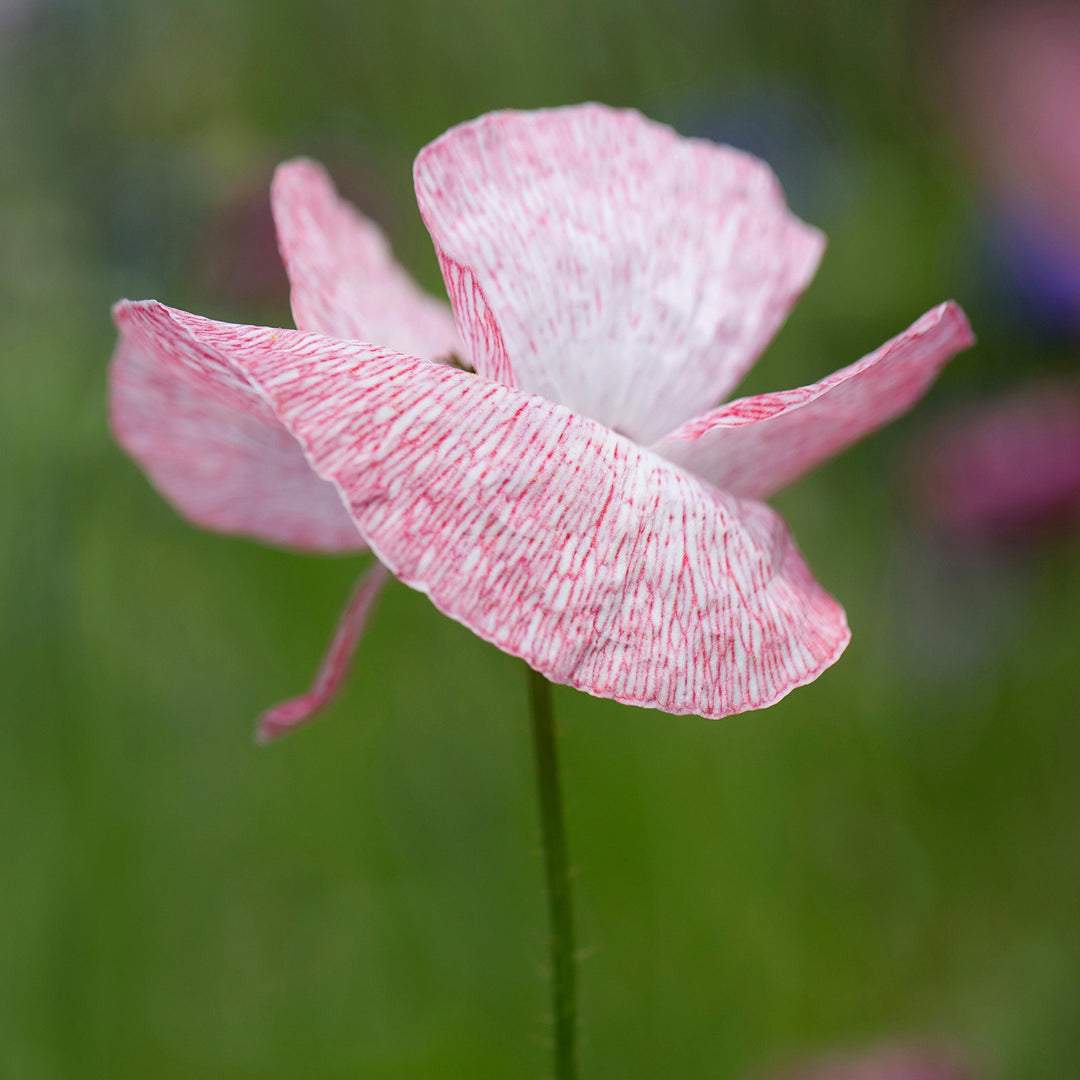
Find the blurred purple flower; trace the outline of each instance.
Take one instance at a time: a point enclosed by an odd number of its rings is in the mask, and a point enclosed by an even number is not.
[[[946,417],[920,441],[914,479],[916,498],[927,519],[940,532],[954,540],[981,543],[1021,540],[1080,525],[1080,382],[1063,380],[1028,387],[992,402],[969,406]]]
[[[1041,223],[1024,218],[1019,211],[995,213],[987,253],[991,266],[1000,267],[999,277],[993,284],[993,290],[1014,305],[1025,322],[1033,323],[1054,335],[1075,336],[1080,334],[1080,247],[1075,247]]]

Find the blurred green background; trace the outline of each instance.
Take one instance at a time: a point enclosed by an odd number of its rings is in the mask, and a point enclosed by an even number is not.
[[[250,738],[258,710],[306,687],[360,561],[306,558],[200,532],[177,517],[109,439],[104,409],[112,300],[148,296],[223,319],[292,325],[265,202],[272,165],[301,152],[325,160],[343,191],[383,223],[404,263],[433,291],[439,273],[410,191],[412,155],[447,126],[493,108],[602,100],[765,153],[799,211],[831,237],[819,278],[749,380],[750,392],[802,384],[856,359],[949,295],[965,304],[980,337],[915,412],[777,499],[816,575],[847,606],[855,640],[837,667],[770,710],[714,722],[636,710],[557,690],[579,917],[585,1078],[744,1077],[823,1051],[916,1037],[960,1046],[987,1078],[1072,1077],[1080,1056],[1079,546],[1075,536],[1001,552],[943,550],[913,511],[907,467],[928,424],[955,404],[1042,373],[1075,371],[1080,346],[1017,318],[988,284],[976,241],[984,198],[937,84],[933,9],[907,3],[595,0],[242,3],[237,0],[5,0],[0,10],[0,704],[0,1076],[18,1078],[540,1077],[546,1074],[545,916],[523,670],[398,584],[388,591],[362,644],[347,690],[322,721],[264,750]]]

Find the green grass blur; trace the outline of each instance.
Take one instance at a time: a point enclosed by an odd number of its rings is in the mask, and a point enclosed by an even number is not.
[[[817,281],[749,380],[752,392],[806,383],[862,355],[949,295],[966,304],[980,337],[917,411],[778,499],[815,573],[847,606],[855,640],[838,666],[769,711],[713,722],[636,710],[556,691],[582,944],[583,1077],[742,1077],[820,1051],[916,1036],[962,1046],[990,1079],[1061,1080],[1080,1061],[1080,692],[1080,550],[1075,538],[995,560],[943,561],[908,510],[904,464],[926,424],[953,403],[1040,372],[1075,369],[1080,347],[1037,341],[998,312],[964,246],[981,196],[931,92],[928,11],[906,4],[740,2],[613,0],[242,3],[237,0],[43,0],[0,39],[0,815],[0,1076],[16,1078],[526,1078],[546,1075],[545,917],[522,669],[397,584],[388,591],[361,648],[347,692],[320,723],[264,750],[251,744],[257,711],[306,685],[360,562],[302,557],[200,532],[178,518],[109,439],[104,410],[113,299],[150,296],[223,319],[291,324],[275,255],[227,222],[230,202],[260,201],[273,163],[298,152],[326,159],[345,190],[383,221],[403,261],[433,290],[439,274],[411,195],[411,156],[443,128],[492,108],[606,100],[689,128],[778,92],[812,127],[785,180],[797,210],[828,231],[831,246]],[[802,161],[818,162],[819,184],[806,190]]]

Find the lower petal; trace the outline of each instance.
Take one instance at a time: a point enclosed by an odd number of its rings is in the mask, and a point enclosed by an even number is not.
[[[232,326],[180,315],[193,349],[226,355],[258,385],[321,476],[333,481],[378,558],[404,583],[426,593],[439,609],[556,682],[631,704],[716,717],[768,705],[815,677],[838,658],[849,638],[843,610],[813,579],[779,517],[763,504],[731,498],[599,424],[543,399],[457,370],[368,346],[295,333]]]

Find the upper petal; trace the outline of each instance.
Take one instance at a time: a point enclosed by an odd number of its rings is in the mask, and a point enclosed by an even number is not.
[[[297,327],[344,339],[375,342],[427,359],[440,359],[464,353],[448,304],[424,293],[396,261],[380,229],[337,195],[332,182],[320,164],[302,159],[281,164],[274,175],[271,197],[279,247],[291,284],[291,305]]]
[[[297,441],[282,425],[261,394],[225,356],[189,355],[194,343],[176,348],[177,326],[169,327],[169,309],[150,301],[140,304],[123,301],[113,311],[121,336],[112,360],[109,389],[111,425],[118,443],[141,465],[160,492],[185,516],[199,525],[220,532],[251,536],[273,544],[316,551],[354,551],[367,547],[334,488],[313,471]]]
[[[691,421],[654,445],[653,450],[729,492],[744,497],[765,498],[909,409],[922,396],[948,359],[975,341],[965,315],[959,306],[949,301],[923,315],[911,327],[864,358],[817,383],[792,390],[736,400]]]
[[[585,105],[530,113],[498,112],[454,128],[421,151],[413,168],[418,202],[439,256],[452,304],[478,372],[555,400],[646,443],[724,397],[756,359],[814,273],[823,248],[823,236],[790,214],[770,168],[746,153],[700,140],[686,139],[635,112]]]
[[[342,343],[312,335],[241,327],[152,310],[146,315],[186,329],[190,362],[226,356],[260,386],[321,475],[334,481],[378,557],[405,583],[428,594],[436,606],[503,650],[521,657],[548,677],[601,696],[673,712],[720,716],[769,704],[832,664],[849,638],[842,610],[813,580],[781,520],[765,505],[732,499],[596,423],[540,398],[460,371],[356,343]]]

